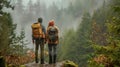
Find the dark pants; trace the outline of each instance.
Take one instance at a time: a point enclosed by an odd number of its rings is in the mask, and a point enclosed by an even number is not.
[[[48,44],[49,52],[49,64],[56,63],[57,51],[56,50],[57,44]]]
[[[38,62],[38,52],[40,46],[40,52],[41,64],[44,64],[44,39],[36,39],[35,42],[36,46],[35,47],[35,60],[37,64]]]

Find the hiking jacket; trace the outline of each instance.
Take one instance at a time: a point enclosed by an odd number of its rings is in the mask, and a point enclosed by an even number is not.
[[[46,36],[48,44],[58,44],[59,42],[59,30],[57,26],[53,26],[57,29],[57,35],[58,33],[57,40],[55,42],[51,42],[48,37],[49,35],[48,36],[49,27],[48,25],[47,29]]]

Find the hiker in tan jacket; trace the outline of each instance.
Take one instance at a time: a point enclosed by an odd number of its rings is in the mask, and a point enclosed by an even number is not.
[[[58,33],[59,35],[59,30],[57,26],[55,24],[54,20],[51,20],[48,25],[46,35],[47,33],[47,39],[49,52],[49,64],[55,64],[56,63],[57,51],[56,53],[57,46],[59,43],[59,37]]]

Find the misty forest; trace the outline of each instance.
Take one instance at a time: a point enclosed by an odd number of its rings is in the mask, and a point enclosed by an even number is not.
[[[47,28],[49,21],[53,19],[55,21],[55,25],[59,28],[60,32],[59,33],[59,43],[57,46],[57,66],[55,67],[120,67],[120,15],[120,0],[0,0],[0,67],[39,67],[35,65],[35,44],[32,43],[32,30],[31,25],[36,22],[39,17],[43,17],[43,25]],[[49,67],[51,66],[47,65],[49,61],[49,56],[48,45],[46,42],[44,50],[45,63],[45,67]],[[30,66],[30,64],[34,64],[34,66]]]

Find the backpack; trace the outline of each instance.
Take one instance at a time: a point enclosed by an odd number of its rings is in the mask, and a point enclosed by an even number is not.
[[[50,41],[55,42],[57,39],[58,35],[56,27],[52,26],[50,26],[48,30],[48,37]]]
[[[32,34],[34,38],[44,38],[44,34],[42,30],[42,25],[39,23],[33,23],[32,26]]]

